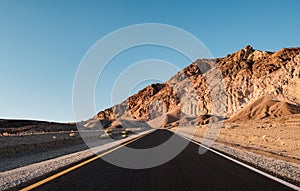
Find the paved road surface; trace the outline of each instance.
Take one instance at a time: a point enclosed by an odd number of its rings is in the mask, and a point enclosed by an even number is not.
[[[258,191],[277,191],[292,190],[285,186],[221,157],[211,152],[207,152],[202,155],[198,155],[199,146],[193,143],[189,143],[187,147],[179,155],[168,162],[162,165],[148,169],[137,170],[121,168],[108,163],[101,159],[99,159],[53,180],[35,189],[36,190],[74,190],[95,190],[108,191],[121,190],[128,191],[132,190],[155,191],[160,191],[167,190],[174,191],[179,190],[186,191],[190,190],[201,191],[209,190],[228,191],[241,190],[245,191],[249,190]],[[174,134],[166,130],[158,130],[126,146],[134,148],[149,148],[162,143],[169,139]],[[123,150],[121,148],[109,154],[111,158]],[[181,137],[174,135],[178,140],[185,141]]]

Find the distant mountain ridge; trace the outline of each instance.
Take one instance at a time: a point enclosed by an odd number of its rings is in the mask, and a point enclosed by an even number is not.
[[[176,74],[167,82],[160,84],[153,84],[141,90],[121,103],[100,112],[92,118],[88,120],[85,126],[93,126],[94,121],[106,121],[105,125],[109,126],[110,122],[116,120],[126,120],[149,121],[172,112],[172,116],[178,116],[179,113],[183,116],[189,115],[196,116],[210,116],[212,114],[212,96],[219,97],[223,100],[218,100],[226,106],[224,116],[219,117],[229,118],[237,113],[246,106],[258,100],[263,96],[271,96],[272,99],[299,107],[300,103],[300,48],[283,48],[277,52],[259,51],[249,45],[244,48],[223,58],[211,59],[201,59],[197,60]],[[224,96],[212,95],[208,85],[208,83],[217,83],[204,78],[213,72],[217,67],[222,75],[222,82],[224,85],[224,91],[217,92]],[[184,96],[191,90],[194,96],[190,97]],[[174,117],[170,120],[174,125],[176,121]],[[182,100],[188,100],[189,104],[185,105]],[[176,118],[180,121],[180,116]],[[169,125],[166,122],[164,126]]]

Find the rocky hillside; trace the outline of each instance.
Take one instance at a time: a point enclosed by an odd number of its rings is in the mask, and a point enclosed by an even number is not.
[[[116,120],[128,120],[149,121],[162,116],[168,116],[167,121],[171,121],[173,125],[183,119],[188,119],[195,122],[195,119],[203,119],[203,116],[217,116],[218,119],[224,118],[229,118],[248,105],[258,100],[263,96],[271,96],[273,100],[286,103],[297,111],[294,107],[298,107],[300,103],[300,48],[284,48],[277,52],[271,52],[255,50],[249,45],[244,48],[223,58],[211,59],[199,59],[176,74],[168,81],[162,84],[153,84],[143,89],[123,102],[119,104],[100,112],[87,122],[86,126],[90,126],[97,120],[106,121],[105,125],[109,126],[110,122]],[[221,103],[216,109],[215,102]],[[167,126],[168,122],[162,125]],[[175,118],[169,116],[176,116]]]

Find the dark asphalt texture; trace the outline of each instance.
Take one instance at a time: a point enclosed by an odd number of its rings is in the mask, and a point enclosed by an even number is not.
[[[111,164],[101,159],[99,159],[79,168],[36,188],[35,190],[47,190],[51,191],[56,190],[70,190],[74,191],[79,190],[94,190],[109,191],[120,190],[129,191],[133,190],[144,191],[162,191],[166,190],[175,191],[186,191],[190,190],[199,191],[213,190],[222,191],[252,191],[278,191],[293,190],[285,186],[248,169],[208,151],[203,155],[198,154],[199,146],[193,143],[189,143],[187,147],[178,155],[168,162],[159,166],[147,169],[137,170],[118,167]],[[150,148],[166,141],[173,135],[179,140],[185,141],[185,139],[166,130],[156,130],[156,131],[126,146],[134,148]],[[109,154],[111,158],[119,152],[123,152],[121,148]],[[162,155],[165,153],[159,153]]]

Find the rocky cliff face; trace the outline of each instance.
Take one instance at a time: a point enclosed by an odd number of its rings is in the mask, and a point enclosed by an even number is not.
[[[300,92],[299,88],[300,68],[300,49],[296,48],[282,49],[275,53],[258,51],[249,46],[248,46],[243,49],[222,59],[218,59],[218,62],[224,76],[224,82],[226,87],[228,98],[228,106],[227,115],[232,115],[247,104],[255,101],[264,95],[270,95],[279,100],[298,105],[300,104]]]
[[[162,84],[153,84],[143,89],[120,104],[99,112],[96,116],[89,120],[89,122],[96,120],[107,120],[112,121],[118,119],[148,121],[171,112],[178,111],[184,116],[206,116],[217,113],[225,117],[230,117],[247,105],[266,95],[270,96],[276,100],[285,102],[296,106],[300,105],[300,48],[284,48],[277,52],[270,52],[255,50],[250,46],[247,46],[241,50],[222,58],[207,60],[209,59],[199,59],[176,74],[168,81]],[[216,102],[221,103],[217,107],[213,104]]]

